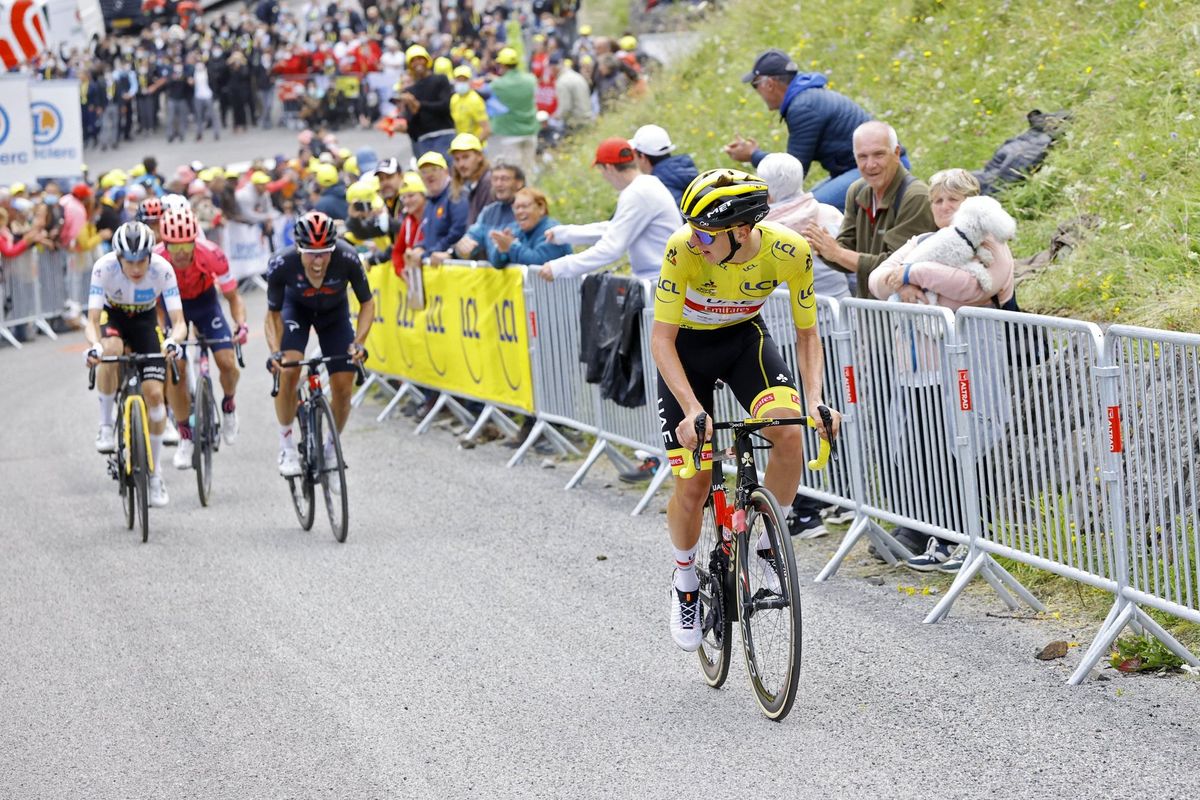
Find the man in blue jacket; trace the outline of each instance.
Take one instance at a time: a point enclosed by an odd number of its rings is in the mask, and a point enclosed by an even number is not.
[[[819,162],[831,177],[811,189],[815,199],[844,211],[847,191],[851,184],[861,176],[856,166],[853,149],[853,135],[858,126],[873,119],[859,104],[839,93],[825,88],[828,79],[821,73],[801,73],[793,60],[781,50],[769,49],[758,57],[751,71],[742,77],[742,82],[751,84],[770,110],[778,110],[788,129],[787,151],[801,162],[807,176],[813,161]],[[753,139],[744,139],[739,135],[723,149],[734,161],[749,162],[755,166],[767,155]],[[910,166],[906,157],[901,157],[905,167]]]
[[[676,148],[665,129],[657,125],[646,125],[639,128],[630,142],[635,154],[635,162],[640,172],[657,177],[671,193],[677,205],[681,202],[683,193],[692,180],[698,176],[698,170],[689,154],[670,155]]]

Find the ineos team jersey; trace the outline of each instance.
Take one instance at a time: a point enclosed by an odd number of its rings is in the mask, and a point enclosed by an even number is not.
[[[152,310],[161,296],[168,311],[182,311],[182,306],[178,286],[172,265],[159,255],[151,255],[147,271],[139,281],[135,282],[125,275],[115,252],[109,252],[95,262],[92,273],[88,303],[88,310],[99,310],[107,306],[132,315]]]
[[[711,264],[689,244],[693,229],[685,225],[673,234],[668,241],[655,295],[655,320],[691,330],[710,330],[730,326],[757,316],[768,297],[782,284],[786,283],[790,294],[793,317],[797,328],[808,328],[816,325],[816,301],[813,286],[813,263],[809,246],[802,236],[787,228],[770,222],[762,222],[756,226],[761,233],[761,245],[757,254],[752,260],[742,263]]]

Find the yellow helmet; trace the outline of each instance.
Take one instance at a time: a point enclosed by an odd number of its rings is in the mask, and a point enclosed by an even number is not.
[[[315,172],[316,181],[320,187],[325,188],[331,187],[338,183],[339,179],[339,173],[337,167],[332,164],[327,163],[323,163],[318,166]]]
[[[130,169],[129,173],[128,173],[131,178],[138,178],[144,176],[146,173],[146,168],[143,163],[138,163]]]
[[[471,79],[473,75],[471,67],[465,64],[456,67],[453,71],[453,78]]]
[[[768,212],[768,186],[760,178],[739,170],[729,169],[714,169],[700,174],[685,189],[680,204],[680,209],[686,221],[705,228],[725,228],[742,224],[753,225],[764,219]]]
[[[500,50],[496,58],[496,63],[513,68],[519,64],[519,57],[516,50],[510,47],[505,47]]]
[[[351,155],[350,157],[344,159],[343,164],[343,170],[348,173],[356,176],[360,174],[360,170],[358,165],[356,156]]]
[[[426,194],[427,190],[422,179],[418,173],[414,172],[406,172],[403,176],[403,182],[399,190],[399,194],[407,194],[411,193]]]
[[[128,182],[128,176],[122,170],[114,169],[104,175],[100,181],[100,189],[108,189],[123,186]]]
[[[346,199],[348,203],[370,203],[373,208],[377,206],[382,206],[382,201],[378,193],[378,185],[368,180],[359,180],[349,186],[346,192]]]
[[[448,169],[448,165],[446,159],[438,151],[429,151],[421,156],[417,163],[418,167],[429,165],[440,167],[444,169]]]
[[[618,41],[618,45],[621,50],[626,51],[632,51],[637,49],[638,42],[635,36],[631,35],[624,35]]]

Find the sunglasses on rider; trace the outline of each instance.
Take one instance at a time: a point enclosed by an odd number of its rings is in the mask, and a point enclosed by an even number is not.
[[[715,234],[733,230],[735,226],[718,229],[703,229],[689,223],[689,226],[700,242],[705,245],[711,245],[715,240]]]
[[[184,242],[180,243],[168,243],[166,247],[169,253],[173,255],[186,255],[191,254],[194,250],[195,245],[191,242]]]

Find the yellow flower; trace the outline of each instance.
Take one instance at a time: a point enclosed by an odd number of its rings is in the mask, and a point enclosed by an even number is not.
[[[928,50],[923,51],[923,55],[925,58],[929,58],[933,55],[932,51]]]
[[[1090,66],[1089,66],[1084,69],[1084,73],[1087,74],[1091,74],[1093,70],[1094,69]]]

